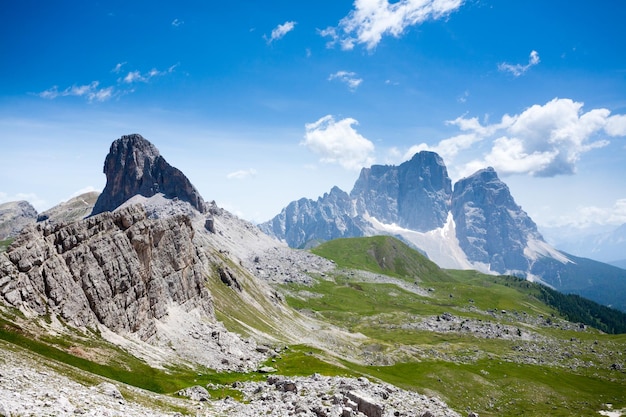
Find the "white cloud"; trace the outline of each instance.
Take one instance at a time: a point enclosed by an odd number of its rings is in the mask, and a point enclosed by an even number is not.
[[[141,75],[140,71],[130,71],[122,80],[126,83],[132,83],[138,81],[146,81],[146,79]]]
[[[365,44],[370,51],[376,47],[384,35],[401,36],[407,27],[417,25],[429,20],[436,20],[444,17],[460,8],[464,0],[402,0],[391,3],[387,0],[355,0],[354,9],[340,21],[338,27],[330,27],[319,31],[320,35],[333,39],[328,44],[329,48],[338,42],[343,50],[352,50],[356,44]]]
[[[363,167],[373,164],[374,160],[372,155],[374,151],[374,144],[356,131],[353,126],[359,123],[354,119],[348,118],[337,121],[331,115],[327,115],[312,123],[305,124],[305,140],[301,143],[315,153],[321,156],[321,161],[325,163],[337,163],[346,169],[353,170],[357,170]]]
[[[179,64],[177,63],[162,71],[154,68],[144,74],[137,70],[128,72],[125,76],[117,79],[117,85],[105,87],[101,87],[99,81],[93,81],[89,84],[79,85],[75,84],[60,91],[58,86],[54,86],[46,90],[35,94],[39,97],[52,100],[61,97],[66,97],[70,96],[86,98],[90,102],[103,102],[115,97],[136,91],[133,89],[129,89],[123,84],[132,84],[138,82],[148,83],[152,78],[166,75],[174,72]],[[110,71],[119,74],[126,62],[115,64],[117,65]]]
[[[270,37],[264,36],[268,44],[272,43],[273,41],[278,40],[284,37],[288,33],[294,29],[297,22],[293,21],[288,21],[283,24],[279,24],[277,27],[272,30]]]
[[[498,69],[503,72],[509,72],[516,77],[523,75],[527,70],[536,65],[540,63],[540,58],[537,51],[534,50],[530,52],[528,64],[524,65],[520,64],[511,64],[503,62],[498,65]]]
[[[363,79],[357,77],[357,74],[354,72],[343,71],[339,71],[329,76],[328,80],[331,81],[336,79],[346,84],[351,91],[355,91],[359,87],[363,80]]]
[[[501,175],[524,174],[541,177],[550,177],[558,175],[569,175],[575,173],[577,164],[583,155],[591,150],[603,147],[609,143],[605,136],[626,136],[626,115],[611,115],[609,110],[601,108],[583,112],[583,103],[567,99],[556,98],[543,105],[534,105],[517,115],[504,115],[498,123],[490,124],[483,124],[476,118],[460,117],[446,123],[458,127],[462,133],[443,140],[433,146],[422,144],[412,147],[409,151],[430,150],[437,152],[450,164],[456,156],[480,143],[487,143],[487,150],[480,158],[472,160],[459,170],[461,175],[468,175],[481,168],[492,165]]]
[[[177,27],[178,27],[184,24],[184,21],[181,20],[177,18],[175,18],[171,23],[172,26]]]
[[[618,199],[611,207],[583,206],[578,207],[573,211],[552,220],[551,227],[560,227],[565,226],[582,229],[599,225],[619,225],[626,224],[626,199]]]
[[[257,171],[254,169],[249,169],[247,170],[240,170],[227,174],[227,178],[230,179],[242,180],[247,178],[254,177],[257,175]]]
[[[608,118],[607,123],[605,127],[605,131],[611,136],[626,136],[626,115],[615,115]]]
[[[117,74],[121,72],[122,68],[126,63],[127,62],[122,62],[122,63],[115,64],[117,65],[110,71]]]
[[[141,82],[148,83],[152,78],[169,74],[175,71],[176,67],[180,64],[176,64],[171,66],[166,70],[161,71],[154,68],[144,74],[137,70],[128,72],[126,76],[117,82],[123,82],[129,84],[137,82]]]
[[[466,90],[457,98],[457,102],[462,103],[466,103],[468,98],[469,98],[470,94],[468,90]]]
[[[80,97],[85,97],[89,102],[96,101],[103,102],[114,96],[114,87],[99,88],[99,81],[94,81],[89,84],[83,85],[74,85],[65,89],[60,91],[57,86],[55,86],[38,94],[39,97],[46,99],[55,99],[59,97],[75,96]]]
[[[430,151],[435,152],[441,156],[444,160],[449,161],[453,160],[456,155],[463,150],[470,148],[473,144],[482,140],[480,136],[475,133],[470,133],[466,134],[462,134],[442,140],[435,146],[430,146],[424,143],[412,146],[405,155],[404,158],[406,160],[410,159],[414,154],[423,151]]]

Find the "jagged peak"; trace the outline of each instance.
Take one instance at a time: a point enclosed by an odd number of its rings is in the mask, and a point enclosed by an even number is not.
[[[414,154],[413,156],[408,162],[424,161],[431,160],[439,164],[440,165],[445,165],[443,160],[440,155],[435,152],[431,151],[424,150]]]
[[[172,199],[176,198],[188,202],[197,210],[203,213],[206,211],[205,203],[197,190],[181,171],[167,163],[153,144],[137,133],[123,136],[113,142],[110,151],[105,160],[103,171],[107,178],[106,186],[96,203],[91,215],[114,210],[128,200],[136,195],[140,195],[148,198],[161,193],[167,198]]]

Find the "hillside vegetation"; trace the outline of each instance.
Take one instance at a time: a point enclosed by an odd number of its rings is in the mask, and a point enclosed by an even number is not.
[[[213,296],[217,315],[229,330],[248,335],[265,334],[270,345],[277,353],[263,365],[272,367],[283,376],[337,375],[357,377],[364,376],[428,395],[438,396],[463,416],[472,410],[482,416],[546,416],[597,415],[601,410],[626,408],[626,334],[606,334],[623,332],[624,315],[575,296],[565,296],[530,282],[513,277],[485,275],[474,271],[442,270],[418,252],[391,236],[330,240],[311,251],[332,260],[336,267],[329,272],[310,273],[313,281],[285,282],[273,285],[288,305],[299,312],[270,306],[261,287],[257,288],[242,266],[230,262],[229,266],[246,292],[240,293],[223,284],[215,271],[207,271],[207,284]],[[125,350],[101,339],[96,332],[65,332],[61,337],[48,335],[45,330],[49,324],[44,319],[38,324],[27,321],[19,311],[3,310],[0,322],[0,338],[16,348],[42,356],[74,378],[91,383],[105,377],[170,396],[183,387],[209,384],[213,400],[228,397],[242,402],[244,396],[238,383],[244,381],[265,381],[266,375],[256,372],[219,372],[186,364],[173,365],[165,369],[156,369]],[[337,338],[326,346],[288,343],[281,339],[281,333],[295,337],[295,320],[300,316],[309,318],[320,326],[315,332],[331,334],[338,328],[355,336],[344,344]],[[193,414],[193,403],[173,406],[166,400],[162,409]]]
[[[540,285],[513,277],[485,275],[474,271],[442,270],[416,251],[392,237],[378,236],[369,238],[336,239],[316,247],[312,252],[333,260],[340,269],[336,275],[322,277],[311,287],[291,285],[285,286],[291,295],[288,300],[292,306],[369,337],[362,347],[362,364],[348,367],[401,386],[424,392],[436,392],[457,410],[472,409],[482,416],[525,415],[594,415],[608,403],[623,407],[626,403],[626,375],[624,371],[626,334],[609,335],[603,332],[624,333],[625,315],[574,295],[563,295]],[[424,291],[411,291],[411,283]],[[397,282],[383,277],[393,277]]]

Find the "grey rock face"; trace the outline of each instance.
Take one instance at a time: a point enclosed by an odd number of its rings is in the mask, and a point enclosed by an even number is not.
[[[461,247],[471,261],[480,262],[490,265],[491,270],[501,273],[512,271],[528,271],[530,266],[529,260],[524,254],[529,238],[543,240],[537,229],[536,225],[532,220],[515,202],[507,186],[498,177],[493,168],[487,168],[457,182],[452,197],[452,211],[456,226],[456,233]]]
[[[352,201],[347,193],[337,187],[333,187],[330,192],[325,194],[316,201],[304,198],[291,203],[270,221],[260,225],[261,230],[285,240],[292,247],[304,247],[313,242],[330,240],[342,237],[348,237],[363,236],[364,221],[356,216],[353,208]]]
[[[169,198],[176,198],[188,202],[199,211],[204,213],[206,209],[204,201],[196,189],[182,172],[168,164],[154,145],[138,134],[125,135],[112,143],[110,151],[105,160],[104,169],[107,179],[105,188],[99,197],[91,214],[93,215],[114,210],[130,198],[138,194],[147,197],[162,193]]]
[[[452,190],[451,183],[444,162],[436,153],[423,151],[414,155],[412,159],[397,166],[387,166],[375,165],[370,168],[364,168],[350,195],[355,201],[358,213],[362,214],[367,213],[385,223],[395,223],[402,227],[422,232],[432,230],[441,226],[445,223],[449,209]]]
[[[37,219],[37,211],[31,204],[25,201],[19,201],[0,204],[0,241],[8,238],[17,236],[19,233],[26,225],[34,223]]]
[[[364,168],[349,195],[337,187],[333,187],[330,192],[317,200],[303,199],[290,203],[278,216],[259,226],[263,231],[284,240],[292,247],[303,247],[311,242],[325,241],[343,237],[360,237],[366,234],[370,225],[365,216],[371,216],[385,223],[394,223],[413,230],[426,231],[442,226],[446,221],[452,191],[449,177],[443,161],[437,154],[430,152],[420,152],[410,160],[398,166],[389,166],[375,165],[370,168]]]
[[[69,225],[38,224],[31,226],[22,233],[7,252],[0,254],[0,295],[9,305],[40,315],[52,313],[58,314],[67,322],[77,327],[94,326],[99,322],[115,332],[136,332],[144,341],[155,333],[154,320],[166,315],[168,302],[183,305],[190,309],[198,307],[214,318],[212,299],[206,288],[203,267],[193,241],[194,231],[189,217],[182,215],[149,220],[142,205],[134,205],[114,213],[106,212]]]

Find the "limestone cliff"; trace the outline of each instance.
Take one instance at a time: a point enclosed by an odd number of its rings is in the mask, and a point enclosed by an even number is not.
[[[70,324],[80,327],[96,326],[99,322],[115,332],[135,332],[145,341],[155,333],[154,320],[166,315],[168,303],[174,303],[188,310],[199,308],[210,317],[214,317],[212,298],[206,288],[203,264],[193,242],[194,230],[189,217],[181,215],[149,220],[142,205],[133,205],[113,213],[107,212],[68,225],[38,224],[26,228],[6,253],[0,254],[0,294],[7,303],[27,313],[44,314],[56,313]]]

